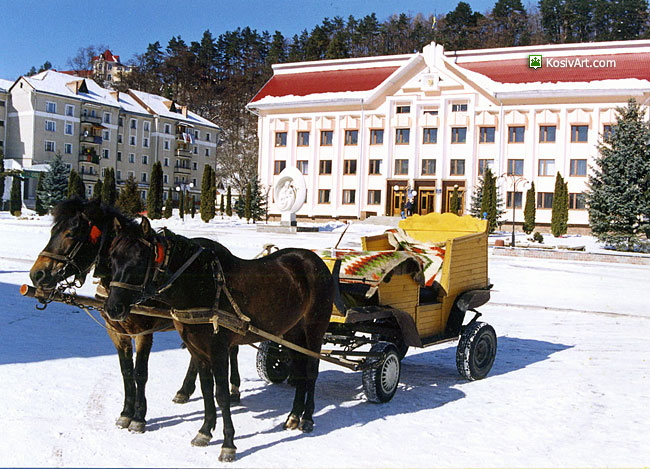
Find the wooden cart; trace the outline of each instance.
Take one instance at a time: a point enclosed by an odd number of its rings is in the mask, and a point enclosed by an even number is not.
[[[338,289],[329,329],[324,341],[337,347],[321,352],[327,356],[338,356],[347,362],[358,360],[363,373],[363,387],[366,397],[373,402],[388,402],[396,392],[401,368],[400,363],[410,346],[424,347],[460,338],[457,350],[456,362],[459,373],[469,380],[483,379],[488,373],[494,361],[497,343],[496,335],[492,326],[476,320],[481,316],[475,309],[486,303],[490,296],[489,290],[487,252],[487,222],[468,216],[432,213],[424,216],[415,215],[399,222],[399,226],[411,237],[421,242],[438,243],[444,247],[445,253],[439,280],[431,287],[423,287],[414,278],[415,271],[400,267],[382,281],[371,301],[364,302],[358,286],[337,282]],[[288,377],[289,371],[286,354],[282,346],[271,342],[264,342],[258,351],[257,366],[260,376],[270,382],[281,382]],[[362,238],[363,251],[384,251],[394,249],[388,240],[387,234]],[[325,257],[325,261],[336,274],[335,257]],[[464,325],[465,316],[469,310],[475,315]]]

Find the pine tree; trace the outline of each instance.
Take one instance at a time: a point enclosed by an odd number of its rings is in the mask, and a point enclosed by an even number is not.
[[[215,202],[213,186],[214,177],[211,165],[205,164],[202,178],[200,211],[202,220],[207,223],[215,216]]]
[[[248,223],[252,217],[252,212],[251,208],[252,200],[251,186],[250,182],[249,182],[246,187],[245,199],[244,216]]]
[[[68,175],[69,171],[63,162],[60,153],[58,152],[49,164],[50,168],[46,173],[43,182],[43,190],[38,194],[44,207],[49,209],[67,198]]]
[[[525,233],[528,234],[532,233],[535,228],[536,210],[536,195],[534,181],[528,190],[526,194],[526,198],[524,212],[524,222],[522,228]]]
[[[21,215],[22,203],[21,190],[21,186],[22,178],[15,174],[12,178],[12,183],[10,197],[10,213],[17,217]]]
[[[555,188],[553,197],[551,221],[551,232],[555,237],[559,237],[567,232],[567,227],[565,214],[568,208],[568,193],[565,198],[566,189],[566,185],[562,176],[558,170],[556,177]]]
[[[128,215],[135,216],[144,210],[144,205],[139,192],[137,183],[132,175],[127,178],[124,186],[120,192],[116,205],[124,213]]]
[[[256,177],[253,181],[251,188],[251,218],[255,221],[259,221],[264,219],[266,208],[266,197],[264,193],[262,193],[261,186],[259,181]]]
[[[457,215],[460,209],[460,197],[457,184],[456,186],[455,184],[453,192],[450,198],[449,207],[449,212],[453,213]]]
[[[85,187],[81,178],[77,172],[72,168],[69,175],[68,182],[67,194],[68,198],[78,197],[85,200]]]
[[[98,178],[98,179],[93,188],[92,200],[99,199],[101,199],[102,190],[103,184],[102,180]]]
[[[163,218],[167,219],[171,218],[173,213],[172,189],[171,186],[168,190],[168,194],[163,213]]]
[[[231,217],[233,212],[232,209],[232,198],[231,189],[229,185],[227,189],[226,202],[226,215],[230,217],[230,215]]]
[[[113,168],[110,168],[106,173],[104,181],[102,188],[102,193],[101,198],[103,203],[110,206],[114,205],[117,197],[117,192],[115,178],[115,172]]]
[[[47,214],[47,209],[40,198],[39,193],[43,193],[43,183],[45,176],[45,172],[40,172],[39,175],[36,192],[35,199],[35,210],[37,214],[41,216]]]
[[[147,214],[149,219],[159,219],[162,217],[163,203],[162,197],[163,191],[163,170],[160,161],[154,163],[151,174],[151,179],[147,196]]]
[[[474,187],[471,200],[470,209],[470,213],[473,217],[481,219],[485,218],[481,207],[482,205],[483,188],[485,183],[484,174],[478,176],[477,184]]]
[[[184,207],[184,191],[182,190],[180,191],[179,192],[179,203],[178,208],[179,206],[179,217],[183,218],[185,212]]]
[[[196,209],[196,205],[195,196],[193,193],[190,199],[190,214],[193,219],[195,217]]]
[[[484,174],[484,181],[481,199],[481,215],[486,214],[486,218],[488,222],[488,231],[491,233],[495,231],[497,226],[497,201],[496,178],[492,173],[491,169],[487,168]]]
[[[223,218],[225,208],[224,207],[224,196],[225,195],[221,194],[220,199],[220,214]]]

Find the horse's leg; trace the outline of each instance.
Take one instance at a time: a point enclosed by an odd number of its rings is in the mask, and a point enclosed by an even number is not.
[[[238,354],[239,346],[232,346],[229,353],[230,363],[230,382],[231,386],[230,391],[230,401],[231,405],[240,403],[241,397],[239,389],[241,381],[238,369]]]
[[[174,398],[173,397],[173,402],[181,404],[188,402],[190,397],[194,391],[196,387],[196,379],[198,372],[198,367],[194,359],[195,358],[191,358],[188,367],[182,386],[177,392]]]
[[[132,421],[129,426],[129,431],[140,433],[144,433],[146,421],[145,419],[147,408],[145,388],[148,377],[148,362],[153,342],[153,334],[146,334],[135,337],[136,352],[135,369],[136,399],[135,400],[135,410]]]
[[[212,371],[208,362],[198,361],[194,362],[197,364],[201,388],[203,396],[204,406],[204,421],[198,433],[191,443],[194,446],[207,446],[212,437],[212,431],[216,425],[216,408],[214,400],[214,380]]]
[[[230,393],[228,389],[229,342],[227,334],[219,333],[213,339],[211,345],[211,351],[212,368],[215,380],[217,402],[221,411],[223,422],[223,432],[224,438],[221,453],[219,457],[219,461],[224,462],[231,462],[235,460],[236,450],[234,443],[234,428],[231,416],[230,403]]]
[[[298,352],[290,351],[291,361],[291,369],[290,376],[292,377],[295,388],[294,400],[291,411],[283,426],[284,429],[295,429],[299,427],[300,421],[305,409],[306,379],[305,381],[306,371],[306,356]]]
[[[124,400],[123,409],[119,417],[116,422],[116,425],[121,428],[128,428],[132,420],[134,413],[134,409],[136,397],[136,385],[135,385],[131,338],[113,333],[109,331],[109,335],[114,344],[117,351],[124,387]]]
[[[306,375],[305,384],[306,392],[304,410],[299,427],[300,430],[307,433],[312,431],[314,426],[313,417],[315,406],[314,396],[315,392],[315,385],[318,374],[319,360],[315,358],[306,357]]]

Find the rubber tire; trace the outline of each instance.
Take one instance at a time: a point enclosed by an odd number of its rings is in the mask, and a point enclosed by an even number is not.
[[[392,343],[396,346],[400,360],[402,360],[406,355],[409,349],[409,347],[401,337],[396,340],[391,338],[379,335],[373,335],[372,338],[379,341],[384,341]]]
[[[283,346],[271,341],[265,341],[260,344],[256,358],[256,366],[259,377],[269,383],[276,384],[284,382],[290,374],[290,362],[287,351]]]
[[[493,365],[495,359],[497,347],[497,337],[493,327],[486,323],[480,322],[474,322],[465,327],[463,331],[457,348],[456,359],[457,369],[461,376],[471,381],[482,379],[486,377]]]
[[[398,349],[394,344],[387,342],[378,342],[372,346],[370,352],[385,354],[385,358],[379,367],[368,369],[363,371],[362,378],[363,391],[368,401],[374,403],[384,403],[390,401],[397,391],[401,370],[400,355]],[[379,358],[370,359],[374,361],[380,360]]]

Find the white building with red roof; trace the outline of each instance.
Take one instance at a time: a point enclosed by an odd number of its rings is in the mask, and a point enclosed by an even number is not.
[[[599,142],[616,121],[616,107],[624,106],[631,97],[646,105],[650,100],[650,40],[554,45],[448,52],[434,42],[415,54],[273,65],[274,75],[247,106],[259,117],[259,175],[263,183],[271,186],[283,168],[292,165],[301,170],[307,183],[307,200],[297,215],[306,218],[362,218],[367,215],[397,215],[408,197],[413,201],[414,213],[446,212],[454,185],[464,194],[463,209],[469,211],[471,194],[486,166],[500,177],[497,184],[508,209],[504,220],[511,221],[513,205],[516,223],[523,222],[523,204],[529,183],[535,181],[538,225],[549,225],[556,172],[560,171],[567,183],[570,196],[569,225],[577,228],[589,225],[583,196]],[[271,203],[271,214],[279,213]]]

